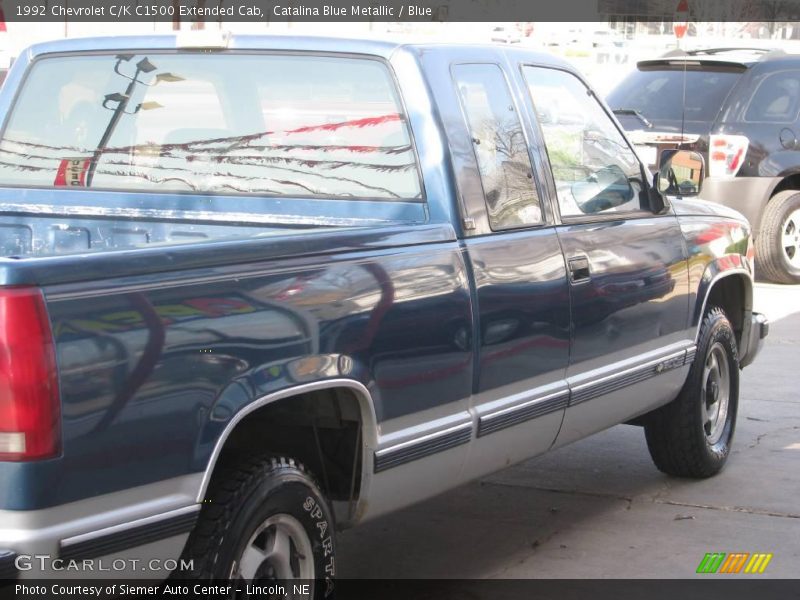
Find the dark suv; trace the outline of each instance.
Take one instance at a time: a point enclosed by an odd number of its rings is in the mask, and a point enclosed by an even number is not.
[[[686,52],[674,51],[658,59],[642,61],[609,95],[608,102],[646,162],[654,169],[661,149],[680,147],[699,151],[705,157],[708,173],[700,197],[735,208],[750,220],[754,232],[757,268],[762,278],[781,283],[800,283],[800,83],[800,57],[774,50],[721,48]]]

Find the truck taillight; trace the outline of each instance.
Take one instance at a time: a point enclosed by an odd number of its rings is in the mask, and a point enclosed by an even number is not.
[[[60,405],[54,345],[43,296],[39,288],[0,288],[0,461],[25,461],[52,457],[60,451]]]
[[[732,177],[736,175],[744,162],[749,145],[749,141],[747,137],[738,135],[711,135],[709,141],[709,165],[708,172],[709,176],[725,176]]]

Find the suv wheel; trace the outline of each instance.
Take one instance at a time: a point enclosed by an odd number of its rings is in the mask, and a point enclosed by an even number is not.
[[[720,308],[712,308],[707,313],[701,326],[696,355],[683,388],[675,400],[649,415],[645,423],[646,440],[652,459],[659,470],[673,476],[693,478],[705,478],[717,474],[723,467],[729,454],[735,427],[738,404],[739,370],[735,335],[728,319]]]
[[[759,274],[770,281],[777,283],[793,284],[800,283],[800,191],[786,190],[775,195],[768,203],[763,216],[759,234],[755,242],[756,258]]]
[[[182,557],[184,561],[191,560],[191,570],[173,574],[178,579],[237,580],[266,587],[298,579],[312,586],[311,599],[318,600],[331,597],[333,590],[334,562],[334,522],[328,503],[317,484],[301,465],[289,458],[262,458],[251,460],[227,470],[215,478],[195,528],[191,533]]]

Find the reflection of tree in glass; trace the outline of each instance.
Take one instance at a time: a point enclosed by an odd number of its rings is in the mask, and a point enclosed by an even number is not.
[[[528,224],[541,220],[539,202],[532,176],[530,161],[526,140],[516,118],[516,113],[510,113],[514,116],[499,123],[494,118],[486,118],[480,122],[479,132],[490,132],[491,138],[475,140],[476,150],[488,208],[492,222],[506,226]]]

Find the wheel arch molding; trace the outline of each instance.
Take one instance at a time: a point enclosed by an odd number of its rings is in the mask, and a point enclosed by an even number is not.
[[[716,306],[724,310],[734,328],[737,344],[741,345],[742,341],[748,339],[753,305],[753,279],[745,258],[739,255],[727,255],[712,261],[707,265],[700,282],[697,294],[697,301],[693,309],[691,326],[696,330],[695,342],[699,336],[703,317],[712,306]]]
[[[218,421],[210,416],[199,438],[195,456],[207,455],[199,469],[204,473],[195,498],[199,504],[204,502],[213,476],[229,443],[233,443],[236,433],[248,423],[248,417],[257,418],[259,412],[290,405],[292,400],[304,398],[305,406],[314,401],[316,394],[327,393],[335,395],[340,393],[349,394],[357,404],[359,426],[354,449],[360,475],[357,485],[357,496],[354,508],[345,522],[359,520],[364,512],[373,470],[373,456],[378,444],[378,429],[373,397],[366,385],[354,379],[342,378],[332,378],[294,385],[259,396],[238,404],[238,408],[229,414],[227,419]],[[241,383],[241,389],[229,393],[243,397],[247,386]],[[314,474],[327,484],[327,476],[324,472]],[[317,445],[313,450],[321,450]]]

